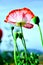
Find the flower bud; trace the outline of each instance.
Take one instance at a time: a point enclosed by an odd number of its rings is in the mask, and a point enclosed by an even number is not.
[[[11,29],[12,30],[15,28],[12,26]]]
[[[21,40],[23,36],[23,34],[19,32],[18,35]]]
[[[36,16],[33,18],[32,19],[35,24],[39,25],[40,20],[38,16]]]
[[[15,32],[13,34],[15,41],[18,37],[18,33],[16,32]]]

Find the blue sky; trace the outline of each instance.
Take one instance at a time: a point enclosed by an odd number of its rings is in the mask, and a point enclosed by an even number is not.
[[[12,40],[11,31],[10,31],[10,25],[9,24],[4,23],[4,20],[9,11],[10,12],[11,10],[13,10],[13,9],[17,9],[17,8],[23,8],[23,7],[26,7],[33,11],[33,12],[36,16],[39,16],[40,19],[40,25],[42,30],[42,33],[43,33],[43,0],[8,0],[6,1],[6,0],[0,0],[0,28],[2,28],[3,29],[3,33],[4,33],[3,38],[2,38],[3,41],[0,47],[2,50],[7,50],[7,49],[9,50],[12,49],[13,45],[12,42],[11,42],[12,45],[11,48],[10,47],[8,49],[9,43],[8,42],[9,40]],[[43,48],[41,44],[41,41],[40,41],[40,34],[39,34],[39,31],[37,25],[35,25],[33,29],[30,30],[23,28],[23,33],[24,33],[24,36],[26,40],[27,48],[30,48],[31,49],[32,48],[32,49],[37,49],[43,51]],[[21,46],[20,45],[19,42],[18,42],[18,44],[21,50],[21,47],[23,48],[22,43]],[[8,38],[8,35],[10,35],[10,37]],[[22,42],[19,39],[20,43]],[[15,27],[15,29],[19,29]],[[6,30],[6,29],[8,29]],[[9,31],[9,32],[8,31]],[[18,40],[17,40],[18,41]],[[7,45],[8,44],[8,45]]]

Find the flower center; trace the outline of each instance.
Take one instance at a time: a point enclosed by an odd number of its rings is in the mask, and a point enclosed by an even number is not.
[[[25,20],[18,22],[16,22],[16,26],[23,26],[27,23],[24,21]]]

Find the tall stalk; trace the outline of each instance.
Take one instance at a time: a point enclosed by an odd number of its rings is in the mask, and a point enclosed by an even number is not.
[[[14,59],[15,65],[17,65],[17,61],[16,54],[16,48],[17,50],[16,45],[16,39],[14,39]]]
[[[26,51],[27,53],[26,49],[26,45],[25,40],[23,34],[22,26],[20,25],[22,36],[22,43],[24,47],[25,55],[27,59],[27,54]]]
[[[11,27],[11,32],[12,32],[12,35],[14,40],[13,29],[15,28]],[[17,46],[17,42],[16,42],[17,51],[19,51],[18,46]],[[13,29],[12,28],[13,28]]]
[[[13,29],[15,28],[11,28],[12,36],[13,36],[14,46],[14,61],[15,65],[17,65],[17,63],[16,52],[18,49],[17,43],[16,40],[16,33],[13,34]]]
[[[24,36],[22,38],[24,48],[26,51],[26,45],[25,41]],[[21,26],[21,31],[22,35],[23,35],[23,31]]]
[[[41,42],[43,47],[43,39],[41,29],[39,24],[38,26],[40,34]]]

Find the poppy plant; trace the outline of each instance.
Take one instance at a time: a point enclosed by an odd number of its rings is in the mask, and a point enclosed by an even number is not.
[[[33,28],[34,25],[30,23],[31,20],[34,16],[33,12],[29,9],[27,8],[20,8],[22,9],[17,9],[13,10],[10,12],[9,13],[6,17],[6,19],[4,21],[7,23],[11,23],[17,26],[20,26],[21,30],[21,32],[22,33],[18,36],[21,37],[19,36],[22,35],[22,42],[24,47],[25,53],[26,55],[26,46],[25,39],[24,39],[22,27],[28,28],[29,29]],[[17,63],[16,60],[17,62],[16,57],[16,49],[15,51],[16,47],[16,36],[17,38],[16,33],[13,34],[14,42],[15,43],[14,46],[15,46],[14,51],[14,56],[15,64],[17,65]]]
[[[31,20],[34,16],[33,12],[29,9],[27,8],[21,8],[23,9],[19,9],[13,10],[10,12],[9,13],[6,17],[5,21],[4,19],[5,22],[14,24],[18,26],[22,27],[22,26],[29,29],[33,28],[33,24],[30,23]],[[21,31],[22,33],[22,29],[21,27]]]

